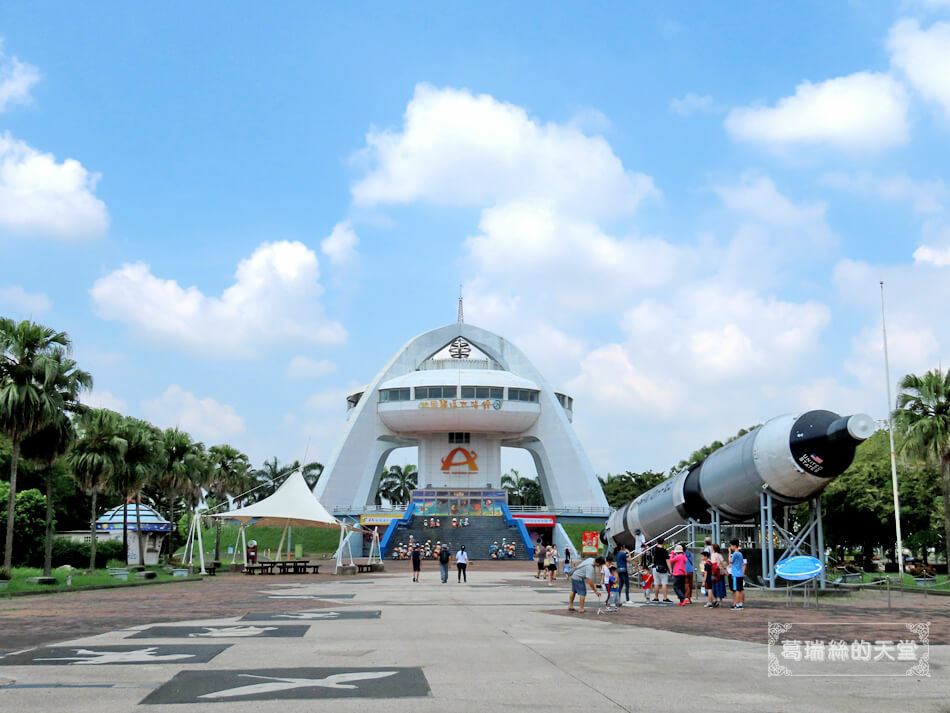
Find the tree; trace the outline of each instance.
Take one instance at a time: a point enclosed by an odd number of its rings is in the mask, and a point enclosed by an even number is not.
[[[900,431],[904,438],[903,450],[926,461],[936,464],[940,467],[944,515],[944,540],[947,562],[950,563],[950,372],[939,368],[922,375],[908,374],[901,380],[897,408],[894,413],[895,429]]]
[[[412,490],[418,488],[418,473],[415,465],[409,464],[403,466],[393,465],[381,473],[378,492],[391,503],[401,505],[409,503]]]
[[[250,466],[247,456],[231,446],[226,444],[212,446],[208,452],[212,468],[210,477],[207,486],[208,501],[209,506],[212,499],[219,503],[226,504],[228,496],[238,495],[247,488],[249,481],[248,477]],[[221,519],[216,517],[215,551],[215,560],[220,560]]]
[[[70,448],[75,439],[75,431],[68,417],[63,412],[53,421],[24,439],[22,451],[24,457],[34,461],[43,468],[46,491],[46,503],[43,570],[46,577],[51,576],[52,562],[52,549],[54,529],[54,487],[55,477],[53,467],[56,460]]]
[[[193,441],[189,435],[175,427],[164,430],[162,437],[162,447],[164,451],[164,466],[157,478],[160,497],[167,502],[167,517],[173,526],[168,538],[169,556],[174,555],[175,513],[176,502],[183,501],[185,506],[196,500],[195,495],[196,483],[202,481],[202,474],[208,471],[208,462],[205,456],[203,443]],[[202,495],[198,487],[197,500]]]
[[[130,500],[135,500],[138,564],[144,564],[144,540],[141,527],[141,492],[144,487],[155,480],[165,464],[165,456],[162,431],[146,421],[129,417],[122,419],[119,430],[120,436],[127,442],[121,465],[112,478],[111,489],[123,498],[123,550],[128,563],[128,538],[127,505]]]
[[[104,490],[108,489],[112,480],[124,467],[124,456],[128,444],[121,434],[122,418],[118,413],[105,409],[92,409],[79,416],[76,426],[77,438],[69,455],[69,460],[74,476],[82,489],[91,496],[90,541],[90,570],[95,570],[97,502],[98,495]]]
[[[69,394],[62,391],[63,383],[71,369],[75,394],[80,390],[91,387],[92,381],[89,375],[75,369],[75,364],[64,357],[71,345],[67,334],[26,320],[17,323],[7,318],[0,318],[0,429],[11,439],[11,463],[3,569],[8,571],[12,565],[17,466],[23,440],[69,408]]]
[[[509,473],[502,476],[500,482],[502,487],[508,494],[509,504],[517,506],[539,506],[544,505],[543,493],[538,480],[520,476],[519,471],[512,469]]]
[[[619,507],[633,500],[662,482],[667,478],[667,474],[650,471],[639,473],[628,471],[619,475],[608,474],[606,479],[599,478],[603,492],[608,503],[611,507]]]
[[[42,534],[44,523],[45,499],[38,489],[27,489],[17,493],[16,498],[14,535],[15,545],[14,549],[17,554],[17,564],[24,566],[34,566],[41,556],[39,545],[42,541]],[[6,529],[6,513],[0,510],[0,539]],[[7,497],[9,484],[0,481],[0,497]]]

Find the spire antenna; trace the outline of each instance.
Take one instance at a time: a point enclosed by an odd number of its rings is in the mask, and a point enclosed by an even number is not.
[[[458,323],[460,324],[464,323],[463,304],[462,285],[460,284],[459,296],[458,305]]]

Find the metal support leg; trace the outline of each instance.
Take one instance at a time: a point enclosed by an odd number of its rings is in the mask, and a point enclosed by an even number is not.
[[[768,536],[767,546],[768,550],[768,585],[769,589],[774,589],[775,585],[775,575],[774,571],[775,563],[774,540],[773,501],[770,493],[765,493],[766,507],[766,513],[768,520],[767,536]]]
[[[823,518],[820,497],[814,500],[815,506],[815,516],[817,520],[816,526],[817,536],[817,543],[818,551],[815,556],[820,560],[823,570],[820,582],[820,589],[827,589],[827,578],[825,573],[826,561],[825,546],[823,532]]]
[[[759,515],[760,525],[761,570],[763,582],[768,586],[770,574],[768,566],[767,539],[768,517],[766,503],[767,493],[763,492],[759,496],[760,502],[760,511]]]

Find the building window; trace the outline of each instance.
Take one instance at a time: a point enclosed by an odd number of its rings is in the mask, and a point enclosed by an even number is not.
[[[362,392],[354,394],[347,396],[347,408],[351,409],[356,406],[359,402],[362,395]]]
[[[406,388],[386,389],[380,390],[380,402],[402,401],[406,401],[410,400],[410,390],[407,386]]]
[[[455,399],[457,394],[457,386],[429,386],[427,387],[415,387],[415,400],[428,399]]]
[[[520,401],[537,403],[539,399],[539,392],[535,390],[508,388],[508,400],[513,401]]]
[[[449,444],[469,444],[471,434],[463,432],[450,432],[448,435],[448,440]]]
[[[474,386],[461,386],[461,398],[466,399],[504,399],[504,389],[500,387]]]
[[[557,398],[562,407],[568,410],[573,410],[573,399],[565,394],[555,393]]]

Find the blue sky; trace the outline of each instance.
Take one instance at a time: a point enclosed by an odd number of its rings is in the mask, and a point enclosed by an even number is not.
[[[120,3],[21,3],[0,7],[0,314],[35,319],[70,332],[79,361],[96,376],[90,401],[191,431],[208,443],[230,441],[259,461],[266,457],[327,459],[341,430],[346,390],[365,383],[410,336],[453,320],[459,283],[465,284],[467,320],[508,336],[534,358],[554,385],[575,395],[575,424],[598,472],[668,467],[702,444],[779,413],[817,407],[884,415],[878,280],[887,280],[894,378],[945,363],[950,327],[943,315],[949,281],[950,4],[943,0],[903,3],[804,3],[726,7],[544,3],[388,4],[242,3],[133,7]]]

